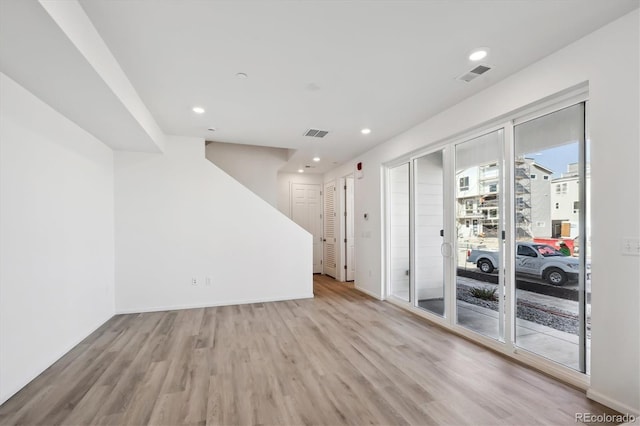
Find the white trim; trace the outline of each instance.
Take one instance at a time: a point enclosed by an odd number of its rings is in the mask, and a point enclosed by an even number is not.
[[[381,195],[380,199],[379,210],[381,213],[381,219],[379,224],[380,246],[380,272],[379,276],[380,280],[379,284],[380,296],[375,296],[381,300],[385,300],[389,293],[388,289],[389,277],[388,278],[389,271],[387,259],[389,255],[389,240],[388,236],[389,208],[387,188],[388,184],[388,168],[380,164],[379,171],[379,190]],[[354,212],[355,210],[355,184],[354,182]],[[356,281],[358,270],[356,266]]]
[[[337,222],[336,237],[336,273],[335,280],[341,282],[346,282],[346,278],[344,258],[345,219],[344,214],[345,210],[344,199],[344,195],[345,177],[340,177],[336,179],[336,187],[334,203]]]
[[[384,299],[382,298],[378,295],[364,288],[354,285],[354,289],[363,293],[367,295],[372,297],[377,300],[383,301]]]
[[[288,187],[289,197],[287,217],[292,220],[293,202],[293,196],[294,198],[293,191],[293,184],[295,183],[290,180],[288,180]]]
[[[507,237],[504,242],[503,265],[503,279],[505,292],[505,328],[504,339],[507,349],[513,352],[515,347],[516,335],[515,319],[517,318],[517,294],[516,289],[515,266],[516,229],[515,210],[515,154],[514,127],[510,121],[504,126],[503,149],[503,197],[501,209],[503,229]]]
[[[88,333],[84,336],[73,340],[70,344],[65,346],[62,350],[57,352],[57,354],[50,357],[51,361],[44,362],[46,365],[36,368],[36,373],[29,376],[24,380],[22,385],[12,389],[6,393],[5,397],[0,397],[0,405],[7,401],[35,379],[64,356],[101,327],[110,320],[112,319],[115,314],[111,314],[108,318],[97,322],[99,323],[90,328]],[[3,388],[3,392],[7,390]]]
[[[542,356],[516,346],[513,350],[511,357],[524,363],[557,379],[585,391],[587,390],[590,384],[590,376],[548,359]]]
[[[514,126],[520,124],[527,122],[575,105],[587,101],[589,96],[588,86],[588,82],[584,82],[564,91],[538,101],[523,108],[509,115],[512,119]]]
[[[228,301],[209,303],[196,304],[174,305],[151,307],[124,309],[120,309],[116,311],[116,314],[131,314],[151,312],[156,312],[204,308],[211,307],[228,306],[261,303],[274,302],[292,300],[307,299],[314,298],[313,292],[311,295],[303,295],[280,298],[270,298]]]
[[[341,187],[341,208],[340,215],[341,219],[340,240],[341,245],[344,252],[341,256],[341,268],[343,280],[345,282],[350,282],[348,279],[348,272],[347,270],[348,264],[347,260],[348,252],[346,245],[345,239],[347,239],[347,216],[345,216],[345,212],[353,218],[353,226],[355,227],[356,220],[355,219],[355,184],[356,178],[353,171],[341,177],[342,182]],[[352,196],[353,200],[352,205],[353,211],[349,212],[347,210],[347,191],[345,187],[347,186],[347,181],[350,177],[352,180]],[[353,231],[354,256],[356,252],[356,239],[357,241],[355,230]],[[355,274],[358,270],[354,268],[354,279],[350,281],[355,281]]]
[[[449,179],[450,176],[455,176],[455,146],[449,145],[442,149],[443,155],[443,192],[444,190],[443,205],[444,227],[445,233],[443,243],[449,244],[450,250],[450,254],[445,259],[444,267],[445,307],[443,314],[443,320],[449,324],[453,322],[453,318],[457,318],[457,306],[456,302],[457,296],[456,276],[457,272],[457,228],[456,224],[457,220],[455,212],[457,208],[456,191],[456,179]],[[452,286],[447,284],[452,282]]]
[[[390,270],[389,266],[391,250],[390,249],[390,213],[391,209],[390,204],[390,199],[389,195],[390,189],[389,175],[391,166],[383,166],[381,168],[381,174],[382,174],[380,182],[381,186],[381,199],[383,216],[381,221],[382,225],[381,233],[382,245],[382,254],[384,261],[380,263],[383,268],[381,275],[382,279],[381,292],[382,299],[386,298],[391,294],[390,287]]]
[[[634,408],[627,405],[621,402],[611,398],[599,392],[589,388],[586,392],[587,398],[600,403],[613,409],[623,414],[631,414],[637,417],[640,416],[640,408]]]

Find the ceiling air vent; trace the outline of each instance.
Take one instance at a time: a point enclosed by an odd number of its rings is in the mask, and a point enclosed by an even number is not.
[[[314,137],[321,138],[325,137],[328,133],[328,131],[315,129],[308,129],[304,134],[304,136]]]
[[[490,67],[482,65],[479,65],[470,71],[459,77],[458,79],[467,82],[469,82],[481,75],[485,73],[491,69]]]

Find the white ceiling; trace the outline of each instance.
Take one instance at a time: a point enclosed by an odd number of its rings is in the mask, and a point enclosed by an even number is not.
[[[85,54],[87,49],[79,49],[61,27],[86,26],[92,29],[92,25],[79,5],[69,1],[52,3],[48,1],[47,6],[75,6],[79,13],[74,16],[66,16],[72,25],[61,25],[61,21],[52,19],[51,10],[47,10],[38,1],[12,0],[0,0],[0,70],[46,103],[112,148],[118,150],[160,152],[162,133],[131,85],[123,92],[103,70],[110,65],[119,69],[117,62],[110,56],[107,48],[99,49],[102,38],[96,33],[90,34],[83,30],[81,36],[86,48],[93,48],[91,61]],[[122,74],[122,79],[126,81],[127,77]]]
[[[283,170],[294,171],[306,164],[314,164],[321,173],[384,141],[638,7],[638,0],[548,0],[350,1],[226,1],[80,0],[81,6],[164,133],[200,137],[216,141],[290,148],[296,150]],[[494,68],[469,84],[455,79],[475,66],[466,58],[471,50],[484,45],[491,49],[485,62]],[[327,129],[330,133],[323,140],[302,136],[307,128]],[[196,115],[190,109],[196,105],[206,108],[206,114]],[[373,129],[368,137],[359,133],[364,126]],[[323,160],[315,165],[310,159],[318,154]],[[237,72],[247,73],[248,79],[236,79]]]

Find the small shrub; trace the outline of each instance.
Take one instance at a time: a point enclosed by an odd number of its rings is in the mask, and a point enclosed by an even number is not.
[[[497,288],[486,288],[482,287],[476,288],[475,287],[470,289],[470,292],[472,296],[483,300],[497,300],[496,294]]]

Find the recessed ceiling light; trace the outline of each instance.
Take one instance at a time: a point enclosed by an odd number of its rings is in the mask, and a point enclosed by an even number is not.
[[[193,107],[192,110],[193,112],[199,114],[203,114],[205,112],[204,108],[197,106],[195,107]]]
[[[488,52],[486,49],[482,48],[483,49],[478,49],[473,51],[469,56],[469,60],[474,61],[478,61],[483,59],[487,56]]]
[[[304,173],[304,169],[298,169],[298,173]]]
[[[236,77],[239,79],[245,79],[249,76],[246,73],[240,72],[236,74]]]
[[[320,157],[317,157],[317,156],[313,158],[314,163],[315,162],[319,162],[320,161]]]
[[[371,133],[371,130],[368,128],[363,128],[361,131],[361,133],[366,135]]]

